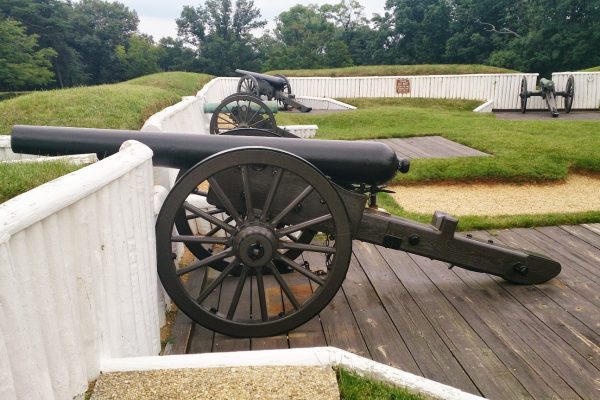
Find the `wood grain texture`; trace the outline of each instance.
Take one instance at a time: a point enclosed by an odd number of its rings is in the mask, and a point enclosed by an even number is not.
[[[596,281],[600,267],[596,260],[600,243],[600,224],[589,225],[473,232],[473,237],[545,253],[561,261],[563,269],[559,277],[543,284],[532,286],[510,284],[500,278],[457,268],[449,270],[446,264],[406,253],[359,242],[354,243],[354,253],[345,282],[331,304],[310,322],[288,334],[270,338],[252,339],[251,349],[333,345],[389,365],[493,399],[596,399],[600,390],[600,306],[597,301],[600,290]],[[200,327],[195,327],[188,351],[207,349],[206,344],[212,340],[212,351],[238,348],[237,339],[231,342]]]

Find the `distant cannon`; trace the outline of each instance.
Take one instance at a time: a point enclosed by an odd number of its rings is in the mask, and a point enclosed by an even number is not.
[[[236,135],[243,131],[245,135],[252,134],[262,136],[277,136],[282,137],[299,138],[297,136],[284,129],[278,127],[274,115],[277,111],[277,107],[272,105],[275,102],[264,102],[258,97],[248,94],[241,94],[237,93],[227,97],[219,104],[215,106],[211,104],[209,108],[212,112],[209,128],[210,134],[215,134]]]
[[[282,104],[284,109],[295,108],[302,112],[309,112],[313,109],[304,105],[295,100],[295,96],[292,92],[289,80],[284,75],[277,75],[273,76],[244,70],[236,69],[236,73],[242,75],[238,83],[237,92],[250,94],[258,97],[262,96],[266,96],[268,100],[276,100]]]
[[[245,128],[231,136],[52,127],[14,126],[12,133],[12,150],[19,153],[53,155],[97,153],[100,158],[117,153],[122,142],[136,140],[149,146],[154,151],[153,164],[183,170],[160,210],[156,225],[158,273],[165,289],[178,308],[199,324],[230,336],[247,337],[269,336],[287,332],[315,317],[333,298],[341,286],[349,267],[354,239],[447,262],[449,266],[495,275],[518,284],[542,283],[558,275],[562,267],[558,262],[546,256],[454,234],[459,220],[441,212],[435,212],[430,226],[366,207],[367,200],[376,207],[376,196],[398,171],[408,172],[409,163],[399,160],[391,147],[379,142],[307,140],[262,136]],[[185,244],[191,262],[182,265],[175,261],[174,245]]]
[[[564,97],[566,114],[571,112],[574,94],[574,78],[571,74],[568,78],[564,92],[556,92],[554,81],[543,78],[540,81],[540,91],[531,92],[527,90],[527,81],[524,76],[521,83],[521,88],[519,96],[521,100],[521,108],[522,114],[526,112],[528,98],[536,96],[541,97],[546,101],[547,108],[550,110],[552,117],[558,117],[559,115],[556,100],[556,96],[560,96]]]

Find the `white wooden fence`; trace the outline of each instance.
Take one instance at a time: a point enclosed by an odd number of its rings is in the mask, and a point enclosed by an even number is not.
[[[566,85],[569,76],[573,74],[574,80],[574,84],[575,94],[573,104],[573,109],[592,109],[597,110],[600,106],[600,72],[563,72],[559,73],[553,73],[552,78],[555,83],[556,90],[563,91]],[[564,101],[562,97],[558,97],[558,104],[559,108],[564,107]]]
[[[116,155],[41,186],[0,205],[0,399],[70,399],[86,390],[89,381],[98,377],[100,358],[159,354],[160,346],[157,295],[151,150],[136,142],[127,142]]]
[[[300,97],[339,98],[409,97],[456,99],[487,101],[493,101],[493,110],[515,110],[520,108],[520,100],[519,96],[522,78],[526,77],[529,91],[535,91],[538,73],[518,74],[487,74],[410,76],[358,77],[293,77],[289,78],[294,93]],[[564,72],[553,74],[552,78],[555,82],[558,91],[564,90],[568,76],[573,75],[575,79],[575,95],[573,109],[598,109],[600,105],[600,72]],[[217,102],[236,91],[238,78],[217,78],[209,83],[202,91],[202,95],[210,102]],[[528,109],[545,109],[546,105],[540,97],[531,97],[528,102]],[[564,106],[563,100],[559,97],[559,108]]]

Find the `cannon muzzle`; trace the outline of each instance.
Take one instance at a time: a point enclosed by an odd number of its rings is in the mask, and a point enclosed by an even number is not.
[[[153,163],[158,166],[186,169],[211,156],[225,150],[242,147],[263,147],[280,149],[296,155],[311,163],[337,183],[377,185],[384,184],[393,178],[399,169],[400,162],[395,153],[390,147],[382,143],[357,141],[317,140],[302,140],[282,138],[247,136],[210,135],[175,133],[161,133],[120,130],[56,127],[30,126],[17,125],[13,127],[11,145],[14,152],[39,155],[64,155],[88,153],[95,153],[101,158],[117,153],[123,141],[136,140],[150,147],[154,151]],[[240,130],[241,135],[245,134]]]

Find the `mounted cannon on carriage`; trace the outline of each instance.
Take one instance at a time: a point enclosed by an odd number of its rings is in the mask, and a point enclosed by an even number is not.
[[[156,223],[158,274],[169,295],[178,307],[193,320],[208,328],[231,336],[258,337],[284,333],[310,320],[330,302],[342,284],[349,266],[354,239],[447,262],[451,266],[494,275],[518,284],[534,284],[544,282],[558,275],[561,269],[560,263],[545,256],[456,235],[457,219],[441,212],[435,212],[430,226],[365,207],[368,199],[376,207],[376,196],[398,171],[408,172],[408,163],[400,160],[392,149],[383,143],[283,138],[254,130],[242,129],[230,136],[51,127],[15,126],[12,132],[12,151],[29,154],[62,155],[94,152],[101,158],[116,153],[124,141],[136,140],[150,147],[154,151],[153,165],[181,169],[180,176],[163,204]],[[180,265],[174,258],[174,246],[182,243],[195,258],[190,264]],[[272,298],[279,298],[279,308],[273,305]],[[196,275],[202,277],[201,285],[197,285]]]
[[[527,100],[531,97],[542,97],[545,101],[548,109],[554,118],[559,116],[558,108],[556,98],[558,96],[564,97],[565,112],[570,113],[572,108],[574,93],[574,78],[572,75],[568,77],[564,92],[556,91],[555,83],[551,80],[544,78],[540,80],[540,91],[528,91],[527,86],[527,79],[523,76],[519,96],[521,100],[521,109],[522,113],[525,113],[527,108]]]
[[[265,96],[269,100],[275,100],[282,104],[284,110],[288,110],[294,108],[302,112],[309,112],[313,109],[296,101],[295,96],[292,92],[291,86],[289,80],[283,75],[277,75],[273,76],[244,70],[237,69],[234,71],[242,76],[238,83],[237,92],[240,93],[250,94],[257,97]]]

